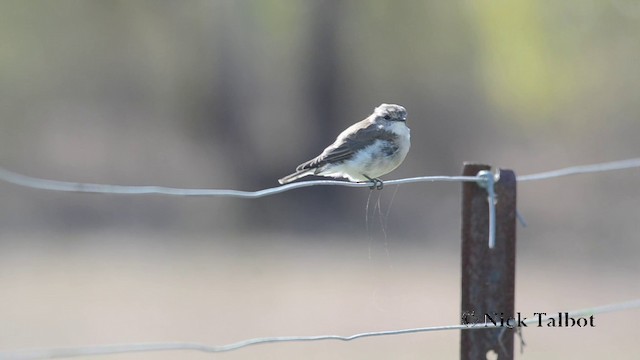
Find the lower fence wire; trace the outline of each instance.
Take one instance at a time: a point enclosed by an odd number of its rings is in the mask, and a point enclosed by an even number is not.
[[[213,346],[194,343],[162,343],[128,344],[63,348],[56,348],[33,350],[26,350],[11,352],[0,352],[0,360],[28,360],[66,358],[84,356],[109,355],[124,353],[177,350],[186,351],[196,351],[210,353],[218,353],[236,350],[255,345],[259,345],[290,342],[303,342],[336,340],[341,341],[350,341],[362,338],[420,333],[437,331],[456,330],[477,330],[500,327],[500,324],[487,323],[476,323],[460,325],[439,326],[370,332],[361,333],[348,336],[332,335],[269,337],[249,339],[221,346]],[[629,301],[567,312],[569,317],[581,317],[640,308],[640,299]],[[559,315],[528,319],[522,322],[528,325],[559,318],[564,311],[557,314]]]

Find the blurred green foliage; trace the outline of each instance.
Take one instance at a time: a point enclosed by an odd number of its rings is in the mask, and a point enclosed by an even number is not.
[[[521,173],[564,166],[636,156],[640,86],[639,55],[640,11],[632,0],[600,1],[413,1],[409,0],[345,1],[265,0],[229,1],[2,1],[0,7],[0,163],[31,175],[79,181],[250,189],[275,186],[277,179],[322,150],[340,130],[368,115],[381,102],[395,102],[407,106],[414,144],[406,163],[390,176],[457,174],[463,161],[474,160],[510,167]],[[164,205],[157,206],[135,199],[138,216],[126,200],[109,199],[91,204],[79,197],[52,196],[50,206],[61,210],[51,215],[37,195],[9,195],[4,204],[22,209],[3,218],[6,223],[22,224],[26,218],[67,226],[74,214],[82,213],[90,224],[116,224],[127,218],[135,225],[201,224],[204,228],[313,230],[320,218],[340,231],[361,231],[361,224],[347,220],[362,217],[363,193],[323,188],[273,199],[281,211],[272,211],[274,203],[157,201]],[[407,187],[391,214],[408,234],[419,234],[435,214],[424,208],[423,188]],[[457,195],[455,190],[428,195],[433,203],[448,202]]]

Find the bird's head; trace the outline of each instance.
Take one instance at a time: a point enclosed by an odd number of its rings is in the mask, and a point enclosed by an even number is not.
[[[392,121],[390,122],[398,121],[405,122],[407,117],[407,113],[406,109],[402,106],[393,104],[382,104],[374,109],[374,116],[376,116],[376,120],[387,121]]]

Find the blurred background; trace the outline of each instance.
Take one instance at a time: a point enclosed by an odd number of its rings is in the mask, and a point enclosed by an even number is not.
[[[640,3],[632,0],[402,1],[251,0],[241,1],[0,1],[0,166],[26,175],[59,180],[115,184],[256,190],[273,186],[300,163],[314,157],[346,127],[366,117],[383,101],[407,107],[413,147],[403,165],[384,179],[432,175],[459,175],[464,161],[482,162],[526,174],[569,166],[638,157],[640,128]],[[187,341],[217,345],[257,336],[347,334],[368,331],[459,323],[459,262],[460,183],[424,183],[386,187],[382,192],[338,187],[305,188],[255,200],[78,194],[34,190],[1,183],[0,196],[0,350],[136,342]],[[639,298],[640,169],[519,183],[519,209],[530,226],[519,229],[516,311],[552,313]],[[268,345],[220,355],[230,359],[338,358],[377,359],[457,358],[459,333],[447,332],[361,340],[351,343],[315,343]],[[597,316],[595,329],[528,329],[523,359],[609,358],[632,359],[637,341],[633,324],[640,311]],[[211,355],[177,352],[113,356],[119,359],[205,358]]]

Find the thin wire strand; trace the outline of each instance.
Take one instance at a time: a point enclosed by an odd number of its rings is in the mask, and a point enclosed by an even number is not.
[[[593,173],[627,169],[640,167],[640,158],[633,158],[624,160],[579,166],[574,166],[551,171],[544,172],[527,175],[517,176],[517,181],[523,182],[526,181],[531,181],[542,180],[578,174]]]
[[[325,186],[370,187],[370,183],[355,183],[346,181],[324,180],[305,181],[256,191],[246,191],[226,189],[195,189],[153,186],[130,186],[62,181],[52,180],[26,176],[0,167],[0,180],[13,184],[30,188],[48,190],[68,192],[95,193],[131,195],[141,195],[156,194],[174,196],[213,196],[247,198],[258,198],[276,194],[300,188],[314,186]],[[640,167],[640,157],[618,161],[579,166],[574,166],[556,170],[526,175],[516,176],[519,182],[542,180],[578,174],[592,173],[626,169]],[[472,176],[424,176],[384,181],[386,185],[426,182],[465,182],[482,181],[482,177]]]
[[[421,333],[438,331],[459,330],[476,330],[500,327],[499,323],[486,322],[469,324],[414,328],[360,333],[348,336],[333,335],[269,337],[249,339],[220,346],[213,346],[195,343],[151,343],[96,346],[26,350],[11,352],[0,352],[0,359],[28,360],[64,358],[83,356],[110,355],[123,353],[176,350],[187,350],[214,353],[226,352],[240,349],[255,345],[291,342],[303,342],[335,340],[340,341],[350,341],[363,338]],[[606,305],[568,312],[568,317],[580,317],[621,311],[640,308],[640,298],[631,301]],[[551,319],[557,319],[565,312],[559,312],[554,315],[530,318],[522,322],[528,325],[540,324]]]
[[[372,185],[366,182],[359,183],[331,180],[318,180],[298,182],[256,191],[247,191],[223,189],[191,189],[155,186],[129,186],[89,183],[70,182],[45,179],[27,176],[0,168],[0,180],[13,184],[30,188],[48,190],[68,192],[95,193],[132,195],[155,194],[174,196],[213,196],[247,198],[258,198],[276,194],[291,190],[305,187],[327,185],[368,188]],[[423,182],[454,182],[477,181],[481,178],[466,176],[424,176],[393,180],[383,182],[387,185]]]

